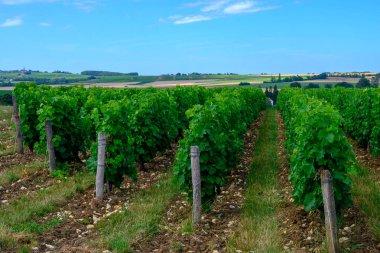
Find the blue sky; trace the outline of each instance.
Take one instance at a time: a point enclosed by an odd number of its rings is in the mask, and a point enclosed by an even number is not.
[[[187,0],[170,1],[143,0],[0,0],[0,69],[4,70],[24,68],[45,71],[63,70],[78,73],[84,70],[104,70],[126,72],[136,71],[141,74],[186,73],[192,72],[213,73],[219,72],[252,73],[300,73],[332,71],[380,71],[380,0],[347,0],[343,1],[333,0]]]

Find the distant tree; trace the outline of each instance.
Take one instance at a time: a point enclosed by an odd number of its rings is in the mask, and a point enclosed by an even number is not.
[[[326,83],[325,88],[333,88],[332,84],[327,84]]]
[[[348,88],[354,88],[354,85],[350,84],[346,82],[340,82],[336,84],[335,87],[335,88],[339,87]]]
[[[329,78],[328,77],[328,73],[321,73],[321,74],[314,76],[310,77],[309,80],[325,79]]]
[[[326,73],[322,73],[319,75],[319,79],[327,79],[328,78],[328,74]]]
[[[278,94],[278,90],[277,85],[275,85],[272,90],[272,86],[271,85],[269,89],[267,88],[265,89],[265,93],[266,97],[272,100],[271,104],[274,105],[276,104]]]
[[[239,86],[248,86],[251,84],[248,82],[240,82]]]
[[[319,84],[313,83],[309,83],[307,87],[305,88],[320,88]]]
[[[278,77],[278,81],[281,82],[282,81],[281,78],[281,74],[279,73]]]
[[[273,95],[272,96],[273,100],[272,98],[274,105],[275,105],[277,101],[277,97],[279,92],[277,86],[278,85],[275,85],[273,91]]]
[[[266,97],[270,97],[270,93],[267,87],[265,90],[265,93]]]
[[[372,86],[374,87],[378,87],[379,85],[379,83],[380,73],[376,74],[373,78],[372,76]]]
[[[0,95],[0,104],[3,105],[12,105],[12,95],[9,93],[4,94]]]
[[[297,88],[301,88],[301,84],[298,82],[292,82],[290,85],[290,87]]]
[[[356,87],[359,88],[371,87],[370,81],[366,78],[361,78],[357,84]]]

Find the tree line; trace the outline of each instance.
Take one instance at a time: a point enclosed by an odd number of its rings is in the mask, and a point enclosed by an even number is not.
[[[137,72],[124,73],[116,72],[104,71],[100,71],[86,70],[88,71],[83,71],[82,70],[81,75],[96,76],[125,76],[123,75],[132,76],[139,76],[139,73]]]
[[[295,82],[309,80],[317,80],[326,79],[328,78],[328,74],[326,73],[321,73],[321,74],[313,76],[311,76],[303,77],[298,75],[294,76],[290,76],[282,77],[280,73],[278,76],[279,77],[272,76],[270,81],[264,81],[264,83],[272,83],[291,82]]]
[[[366,78],[361,78],[356,85],[346,82],[340,82],[336,83],[334,87],[333,86],[333,84],[325,84],[325,88],[338,88],[336,87],[351,88],[375,88],[379,86],[379,75],[378,73],[377,78],[372,78],[372,80],[370,80]],[[316,83],[309,83],[308,85],[303,88],[320,88],[320,85]],[[302,86],[300,82],[292,82],[289,87],[297,88],[301,88]]]

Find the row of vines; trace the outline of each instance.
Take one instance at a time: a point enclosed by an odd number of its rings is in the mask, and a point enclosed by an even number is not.
[[[291,169],[290,176],[293,186],[293,196],[296,203],[304,206],[307,211],[323,207],[322,194],[319,181],[319,173],[323,168],[331,171],[334,181],[334,191],[338,210],[351,204],[350,189],[350,175],[356,172],[356,160],[350,144],[346,136],[351,137],[364,147],[368,147],[374,156],[380,156],[380,89],[310,89],[306,90],[296,89],[285,89],[280,92],[278,100],[278,106],[283,116],[286,127],[287,145],[288,152],[291,156]]]
[[[346,134],[357,141],[364,147],[369,147],[373,156],[380,156],[380,89],[311,89],[306,90],[307,94],[325,100],[336,108],[340,113],[344,119],[343,126]]]
[[[225,181],[230,168],[236,164],[242,145],[242,138],[248,126],[258,115],[259,111],[265,107],[265,96],[259,89],[245,88],[227,88],[209,89],[197,87],[166,89],[118,89],[96,88],[86,89],[80,86],[54,88],[32,84],[18,84],[15,90],[20,112],[24,142],[30,149],[38,153],[46,153],[45,120],[51,119],[53,131],[53,142],[58,166],[64,171],[68,162],[77,161],[87,156],[87,165],[94,171],[97,165],[97,132],[105,132],[107,139],[106,165],[105,176],[110,183],[118,187],[126,175],[136,180],[138,166],[144,170],[144,163],[148,162],[158,153],[166,150],[174,142],[181,139],[175,167],[175,175],[184,189],[190,190],[191,176],[189,150],[190,145],[199,145],[201,153],[202,183],[203,197],[207,199],[213,198]]]
[[[286,141],[287,150],[291,157],[291,165],[290,178],[293,185],[293,190],[292,195],[296,204],[303,205],[306,211],[314,209],[323,209],[323,200],[319,174],[321,170],[325,169],[330,170],[334,181],[334,194],[338,211],[351,204],[350,189],[351,180],[349,175],[355,173],[356,169],[355,155],[349,142],[346,137],[342,127],[344,120],[340,114],[339,111],[325,101],[309,96],[299,89],[285,89],[280,92],[278,99],[278,106],[283,116],[286,129],[287,143]]]

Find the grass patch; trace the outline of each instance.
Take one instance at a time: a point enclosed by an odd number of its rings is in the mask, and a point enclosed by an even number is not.
[[[0,156],[3,156],[15,153],[16,149],[15,148],[15,129],[14,125],[11,120],[12,114],[12,107],[10,106],[0,106],[0,129],[2,129],[0,132]],[[6,128],[10,128],[7,130],[2,130]]]
[[[33,220],[14,226],[14,230],[19,231],[27,231],[31,233],[38,234],[42,234],[47,231],[55,227],[60,224],[63,220],[63,218],[53,217],[55,218],[53,218],[49,220],[45,223],[40,224]]]
[[[183,252],[184,245],[180,242],[173,242],[170,246],[170,247],[173,252]]]
[[[189,217],[183,220],[181,224],[181,228],[180,231],[181,233],[185,233],[189,234],[193,233],[193,229],[192,218],[190,215]]]
[[[42,160],[37,160],[31,162],[27,164],[22,164],[10,167],[10,168],[0,171],[0,185],[3,185],[15,182],[21,178],[26,174],[32,174],[40,170],[47,168],[47,167],[46,163]]]
[[[12,183],[20,179],[20,176],[18,175],[13,171],[7,174],[7,181],[10,181],[8,182]]]
[[[276,112],[274,109],[270,109],[265,112],[262,125],[259,131],[259,135],[256,144],[256,148],[254,152],[252,167],[248,179],[248,186],[246,194],[246,200],[243,209],[242,218],[236,233],[229,241],[227,247],[227,252],[235,252],[240,249],[244,252],[254,251],[255,252],[282,252],[281,243],[281,236],[278,229],[277,212],[277,208],[281,201],[279,194],[279,185],[277,179],[277,172],[278,168],[277,159],[277,125],[275,120]]]
[[[7,249],[15,248],[16,244],[16,241],[14,237],[10,231],[9,233],[9,229],[8,229],[4,226],[0,225],[0,252]]]
[[[9,126],[11,122],[12,110],[12,106],[0,106],[0,112],[1,110],[0,119],[0,126]],[[7,121],[4,121],[5,120]]]
[[[380,240],[380,185],[376,182],[376,178],[364,167],[359,167],[357,175],[352,177],[353,181],[352,186],[352,194],[354,200],[364,212],[368,218],[368,224],[371,230],[374,234],[377,240]]]
[[[166,209],[173,197],[180,193],[179,186],[172,183],[172,173],[166,175],[150,189],[138,194],[132,199],[130,207],[121,213],[112,216],[107,220],[100,222],[98,229],[101,236],[99,239],[102,247],[107,248],[117,253],[132,252],[131,244],[144,238],[149,238],[159,231],[159,225]]]

